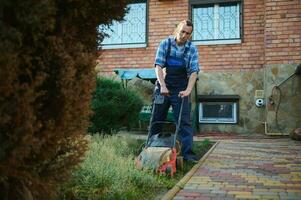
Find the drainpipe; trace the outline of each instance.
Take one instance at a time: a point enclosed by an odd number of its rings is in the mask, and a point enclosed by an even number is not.
[[[265,134],[265,135],[274,136],[287,136],[290,134],[288,133],[273,132],[268,132],[268,126],[267,122],[261,122],[264,124]]]

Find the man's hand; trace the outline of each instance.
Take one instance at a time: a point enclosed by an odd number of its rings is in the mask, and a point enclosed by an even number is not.
[[[179,93],[179,97],[183,98],[190,95],[191,91],[187,90],[183,91],[180,91]]]
[[[179,93],[179,97],[183,97],[182,98],[190,95],[191,92],[196,81],[197,77],[197,72],[194,72],[190,75],[187,88],[183,91],[180,91]]]

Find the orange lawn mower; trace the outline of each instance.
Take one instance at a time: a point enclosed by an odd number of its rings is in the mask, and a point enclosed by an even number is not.
[[[147,139],[144,147],[139,155],[135,159],[136,168],[142,170],[150,170],[155,172],[161,174],[172,176],[176,173],[177,167],[181,169],[183,168],[183,158],[184,157],[180,156],[181,152],[181,144],[177,137],[179,132],[181,121],[182,109],[184,100],[182,98],[180,110],[178,119],[176,124],[172,122],[166,121],[156,121],[152,122],[153,117],[156,103],[156,98],[155,98],[152,109],[148,131]],[[171,133],[163,130],[164,125],[175,125],[175,132]],[[154,134],[151,133],[152,129],[155,125],[160,127],[160,131]]]

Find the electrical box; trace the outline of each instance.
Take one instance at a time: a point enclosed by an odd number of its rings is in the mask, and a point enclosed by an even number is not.
[[[263,99],[264,97],[264,90],[255,90],[255,98],[258,99]]]

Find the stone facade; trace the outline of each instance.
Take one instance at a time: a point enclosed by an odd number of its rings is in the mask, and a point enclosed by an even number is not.
[[[239,119],[238,124],[200,124],[199,127],[201,132],[225,132],[246,133],[263,132],[264,128],[262,123],[264,120],[264,107],[255,107],[255,90],[263,90],[263,69],[255,71],[249,72],[236,72],[230,73],[224,72],[207,72],[201,73],[198,83],[198,90],[197,94],[206,95],[239,95]]]
[[[230,73],[224,72],[204,72],[199,75],[198,88],[198,94],[215,95],[228,95],[235,94],[240,96],[239,105],[239,119],[238,124],[199,124],[199,128],[201,132],[232,132],[249,134],[250,133],[289,133],[293,130],[301,126],[301,77],[296,75],[290,76],[295,72],[296,65],[285,64],[277,65],[268,65],[263,69],[250,72],[234,72]],[[265,105],[261,107],[257,107],[255,104],[256,99],[255,94],[256,90],[264,90],[264,98]],[[280,90],[274,89],[280,84]],[[265,131],[264,122],[268,123]],[[273,100],[273,104],[271,106],[271,100]]]
[[[295,71],[296,65],[284,64],[279,65],[275,65],[271,64],[266,66],[265,70],[265,74],[264,81],[265,85],[264,87],[266,92],[265,95],[267,103],[266,106],[266,113],[265,115],[268,126],[267,127],[267,132],[275,133],[288,133],[292,132],[295,128],[301,127],[301,77],[296,75],[292,75]]]

